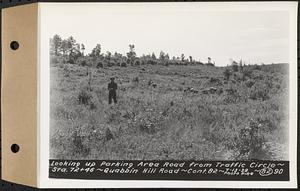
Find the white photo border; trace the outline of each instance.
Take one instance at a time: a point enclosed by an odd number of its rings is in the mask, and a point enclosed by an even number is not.
[[[290,92],[289,97],[289,150],[290,172],[290,181],[179,181],[147,180],[91,180],[57,179],[49,178],[49,135],[50,85],[50,66],[49,43],[50,35],[47,30],[49,23],[49,19],[54,12],[47,8],[55,6],[62,8],[76,8],[84,10],[85,6],[106,6],[108,7],[129,5],[126,3],[39,3],[39,40],[38,45],[39,49],[38,68],[38,109],[39,113],[38,122],[38,187],[43,188],[297,188],[297,108],[298,86],[297,82],[298,78],[297,73],[297,2],[175,2],[169,2],[167,3],[138,3],[140,6],[166,6],[170,3],[174,6],[179,6],[186,8],[198,6],[204,10],[212,10],[216,11],[221,10],[232,11],[236,10],[243,11],[289,11],[290,15],[289,20],[289,49],[290,47],[289,56],[289,88]],[[129,3],[132,6],[137,3]]]

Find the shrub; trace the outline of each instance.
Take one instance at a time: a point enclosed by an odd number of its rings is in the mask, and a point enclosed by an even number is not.
[[[232,74],[231,71],[227,68],[226,68],[223,73],[223,75],[224,75],[226,80],[230,80],[229,79]]]
[[[181,64],[187,66],[188,64],[188,62],[184,61],[182,61]]]
[[[138,77],[134,77],[132,80],[132,82],[134,82],[138,83],[139,82],[139,78]]]
[[[244,66],[240,60],[239,66],[239,70],[242,71],[244,67]]]
[[[211,77],[210,79],[209,77],[208,83],[209,81],[210,85],[214,85],[215,86],[223,84],[222,83],[222,82],[219,78]]]
[[[241,82],[246,80],[245,76],[241,73],[239,72],[235,73],[234,74],[234,78],[237,82],[241,83]]]
[[[81,152],[81,149],[82,151],[84,146],[83,143],[82,138],[78,132],[78,130],[75,130],[72,134],[71,138],[72,140],[73,145],[76,153]]]
[[[221,95],[223,93],[223,89],[220,88],[215,92],[219,95]]]
[[[127,66],[126,62],[122,62],[121,65],[121,67],[127,67]]]
[[[107,123],[112,124],[120,123],[121,117],[121,113],[119,111],[112,109],[113,110],[108,110],[106,113],[106,117]]]
[[[254,88],[256,89],[252,90],[251,91],[249,98],[253,100],[260,100],[264,101],[270,98],[269,97],[269,96],[267,91],[265,90]]]
[[[149,121],[143,120],[142,121],[138,126],[140,131],[145,132],[149,134],[153,134],[157,131],[155,131],[155,127],[153,123]]]
[[[97,109],[96,100],[97,102],[96,97],[92,96],[91,97],[91,98],[89,102],[89,108],[90,110],[94,110]]]
[[[254,71],[255,70],[261,70],[262,68],[262,67],[256,64],[253,66]]]
[[[92,97],[90,92],[86,90],[88,89],[85,88],[83,90],[82,88],[79,92],[78,99],[79,104],[88,105],[89,105]]]
[[[135,60],[134,63],[135,66],[140,66],[141,64],[142,63],[138,60]]]
[[[113,61],[109,61],[111,62],[108,62],[107,66],[110,67],[112,67],[116,65],[117,64]]]
[[[256,83],[254,81],[250,80],[249,80],[245,82],[245,85],[249,88],[250,88]]]
[[[211,77],[209,81],[209,82],[214,83],[219,83],[220,81],[220,79],[212,77]]]
[[[253,71],[251,68],[252,67],[246,66],[248,67],[243,67],[245,68],[241,71],[245,79],[247,77],[250,78],[251,78]]]
[[[211,66],[216,66],[212,63],[207,63],[204,65]]]
[[[103,68],[103,63],[102,62],[98,62],[96,66],[96,68]]]
[[[157,61],[155,60],[148,60],[147,63],[151,65],[157,65]]]
[[[84,142],[85,137],[81,135],[81,131],[77,129],[77,130],[74,131],[71,136],[71,143],[70,145],[72,152],[71,152],[73,155],[82,157],[86,156],[90,154],[90,148],[88,148]]]
[[[251,88],[251,90],[249,98],[253,100],[260,100],[264,101],[268,99],[269,99],[269,89],[265,86],[267,85],[263,84],[259,83],[261,84],[256,84],[255,86]]]
[[[88,58],[86,57],[79,57],[76,61],[76,63],[77,65],[85,67],[85,66],[89,66],[90,63]]]
[[[235,136],[236,144],[236,149],[238,154],[237,159],[249,160],[257,158],[259,158],[259,154],[260,154],[263,148],[263,145],[265,141],[261,128],[262,128],[261,124],[256,121],[252,120],[251,120],[249,124],[250,125],[245,127],[241,129],[240,129],[239,133],[236,138]]]
[[[82,60],[80,63],[81,66],[87,66],[87,64],[86,60]]]
[[[149,134],[153,134],[157,132],[159,129],[160,125],[163,121],[162,119],[163,115],[158,112],[154,110],[150,110],[138,115],[137,115],[134,122],[134,126],[138,128],[139,131]]]
[[[234,103],[238,102],[238,101],[240,98],[240,96],[237,90],[232,88],[227,89],[225,90],[226,92],[226,97],[225,95],[224,102],[227,103]]]
[[[108,141],[114,138],[114,137],[110,129],[108,128],[107,128],[105,133],[105,137],[107,141]]]
[[[68,65],[64,65],[63,71],[64,77],[69,77],[70,75],[70,70]]]
[[[75,64],[76,63],[76,59],[75,59],[71,57],[66,61],[70,64]]]
[[[233,64],[232,67],[233,71],[236,72],[238,71],[238,65],[237,64]]]
[[[252,76],[252,79],[259,80],[263,80],[265,76],[262,74],[258,72],[254,72]]]

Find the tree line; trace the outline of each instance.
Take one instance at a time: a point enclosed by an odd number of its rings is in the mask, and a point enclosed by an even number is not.
[[[140,57],[135,53],[135,44],[129,44],[129,49],[125,56],[117,52],[113,54],[111,52],[107,51],[103,54],[101,44],[97,44],[90,53],[86,54],[85,51],[85,45],[76,41],[72,36],[66,39],[62,39],[59,35],[55,34],[50,40],[50,53],[55,62],[65,63],[76,64],[83,66],[108,67],[116,66],[120,66],[125,67],[130,65],[132,66],[147,65],[206,65],[215,66],[215,64],[209,56],[206,63],[200,61],[196,61],[191,55],[187,57],[183,54],[177,57],[174,56],[170,58],[169,54],[162,51],[156,57],[155,53],[149,54],[144,54]]]

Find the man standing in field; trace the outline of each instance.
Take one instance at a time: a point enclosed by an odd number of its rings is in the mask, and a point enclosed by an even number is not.
[[[117,83],[114,82],[114,79],[116,78],[112,77],[110,78],[111,82],[108,84],[109,96],[109,104],[113,103],[112,102],[113,99],[115,104],[117,103],[116,95],[117,93],[116,94],[117,87]]]

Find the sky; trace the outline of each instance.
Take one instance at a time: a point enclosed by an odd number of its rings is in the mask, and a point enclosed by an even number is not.
[[[239,61],[241,58],[246,64],[263,63],[267,64],[274,63],[289,62],[289,12],[278,9],[273,9],[263,8],[269,6],[261,6],[257,10],[257,6],[242,5],[237,7],[226,5],[207,6],[201,3],[134,3],[128,4],[124,3],[72,4],[58,4],[53,3],[44,5],[41,12],[46,20],[49,38],[58,33],[63,39],[72,36],[76,39],[78,43],[83,43],[86,47],[86,53],[88,53],[95,47],[97,43],[101,44],[103,54],[107,51],[121,53],[125,55],[129,48],[129,44],[134,44],[137,55],[148,54],[154,52],[158,57],[160,50],[170,54],[170,58],[179,56],[185,53],[186,58],[191,55],[195,60],[199,60],[203,62],[207,62],[207,57],[211,57],[217,66],[225,66],[230,64],[230,58]]]

